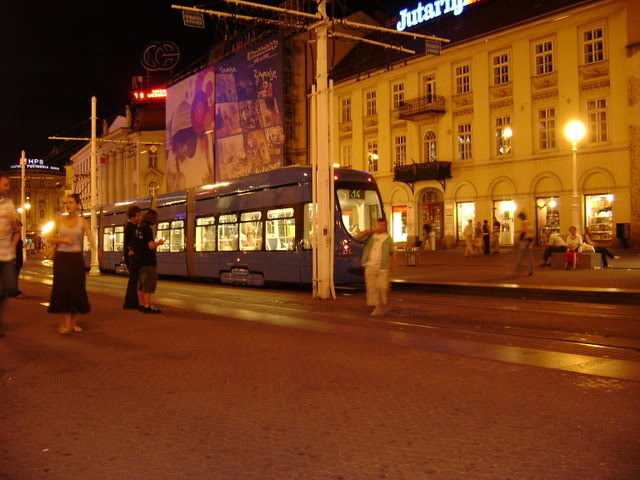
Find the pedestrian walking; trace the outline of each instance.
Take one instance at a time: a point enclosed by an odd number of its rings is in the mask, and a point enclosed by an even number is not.
[[[155,240],[152,227],[157,224],[158,216],[156,210],[150,209],[144,215],[135,232],[135,240],[133,246],[133,255],[134,261],[139,269],[139,277],[137,290],[138,294],[139,311],[146,314],[158,314],[162,311],[151,304],[151,296],[155,293],[157,286],[157,263],[156,250],[158,246],[164,244],[164,239]]]
[[[15,245],[15,275],[14,288],[12,291],[8,292],[8,296],[13,297],[17,297],[23,293],[19,290],[19,277],[21,269],[23,265],[24,257],[24,252],[23,250],[24,246],[23,241],[21,236],[22,224],[21,220],[16,220],[15,225],[15,229],[16,231],[13,236],[13,245]]]
[[[483,241],[484,251],[483,250],[484,255],[489,255],[490,253],[491,236],[489,228],[488,220],[485,219],[483,222],[482,229],[482,237]]]
[[[483,251],[483,235],[482,224],[478,221],[475,226],[474,231],[474,255],[482,255]]]
[[[522,210],[518,215],[519,224],[516,230],[517,252],[517,256],[514,268],[514,275],[517,275],[520,267],[521,258],[523,254],[528,258],[528,274],[529,276],[533,275],[533,256],[532,252],[534,237],[533,227],[524,210]]]
[[[466,225],[463,230],[463,235],[465,242],[466,247],[465,250],[465,256],[474,256],[474,247],[473,238],[474,232],[473,225],[473,221],[470,219]]]
[[[48,310],[50,314],[63,314],[63,319],[58,328],[58,333],[65,335],[72,332],[81,333],[82,329],[76,322],[76,315],[89,313],[91,309],[86,290],[86,269],[82,250],[84,235],[88,237],[92,250],[95,246],[94,241],[88,221],[81,216],[81,200],[78,194],[67,195],[64,203],[67,215],[59,217],[56,221],[54,227],[48,236],[47,241],[55,245],[56,249],[53,261],[53,285]]]
[[[393,241],[388,232],[387,221],[382,218],[377,220],[376,229],[363,231],[357,237],[365,241],[365,245],[362,258],[362,265],[365,269],[365,281],[367,297],[367,305],[375,307],[371,314],[372,316],[384,315],[387,311],[388,296],[389,284],[388,273],[394,270],[396,260]]]
[[[493,218],[492,242],[492,253],[496,254],[500,253],[500,234],[502,226],[495,216]]]
[[[435,251],[436,234],[434,228],[430,219],[427,219],[423,227],[424,235],[424,239],[423,250],[428,250]]]
[[[18,231],[17,216],[15,206],[13,202],[9,197],[10,183],[8,175],[0,175],[0,337],[4,336],[4,323],[3,314],[6,298],[16,289],[15,282],[15,264],[17,239],[19,235]]]
[[[127,213],[128,219],[124,229],[123,250],[124,258],[124,262],[127,267],[129,276],[124,300],[123,309],[138,309],[139,305],[138,296],[138,290],[139,270],[134,259],[134,255],[133,244],[135,240],[137,228],[142,219],[142,210],[136,205],[131,205],[128,209]]]

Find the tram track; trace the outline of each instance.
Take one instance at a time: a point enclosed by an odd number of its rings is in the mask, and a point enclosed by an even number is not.
[[[215,314],[216,308],[227,311],[240,308],[256,312],[271,312],[275,314],[283,314],[303,320],[310,318],[336,324],[354,324],[396,329],[421,334],[428,331],[430,335],[505,345],[525,345],[532,348],[539,348],[592,355],[607,358],[617,358],[640,362],[640,339],[616,337],[582,332],[575,329],[554,330],[540,324],[529,326],[506,325],[502,322],[484,323],[467,323],[453,320],[447,313],[453,310],[478,309],[488,315],[507,312],[523,315],[562,317],[637,323],[631,307],[623,307],[623,312],[619,312],[620,306],[593,304],[588,306],[592,311],[586,311],[585,305],[554,301],[546,302],[528,300],[526,305],[506,305],[478,297],[468,296],[453,298],[449,295],[429,295],[403,294],[403,298],[394,298],[394,309],[384,318],[363,316],[363,306],[360,300],[349,299],[354,293],[342,293],[340,297],[351,301],[341,304],[342,309],[338,316],[331,303],[319,302],[300,292],[273,290],[259,290],[269,295],[256,295],[254,290],[240,290],[236,287],[196,283],[187,284],[183,281],[165,280],[164,294],[170,299],[170,304],[191,310],[206,303],[206,309]],[[89,285],[104,293],[113,294],[113,289],[123,289],[123,279],[113,275],[104,275],[98,278],[90,278]],[[24,279],[46,283],[50,282],[50,275],[38,269],[25,270]],[[444,311],[439,320],[434,318],[432,311]],[[412,317],[413,320],[403,320],[402,317]]]

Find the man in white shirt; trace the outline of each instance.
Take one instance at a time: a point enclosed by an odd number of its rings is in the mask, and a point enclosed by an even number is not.
[[[2,313],[4,306],[4,301],[10,293],[14,291],[16,287],[15,269],[16,251],[16,245],[19,239],[19,233],[17,230],[17,214],[14,203],[8,196],[10,185],[8,176],[4,175],[0,175],[0,336],[4,336],[3,329]]]
[[[543,256],[543,263],[539,266],[543,267],[550,266],[549,260],[553,252],[554,253],[562,253],[566,252],[567,248],[566,242],[561,237],[558,232],[553,232],[548,239],[547,246],[544,251]]]
[[[395,265],[395,257],[393,241],[387,231],[387,221],[382,218],[377,220],[376,228],[372,230],[368,230],[360,233],[357,238],[364,238],[365,244],[362,259],[362,265],[365,269],[365,282],[367,294],[367,305],[375,307],[371,315],[383,315],[386,313],[387,295],[389,285],[388,278],[388,272],[394,269]]]

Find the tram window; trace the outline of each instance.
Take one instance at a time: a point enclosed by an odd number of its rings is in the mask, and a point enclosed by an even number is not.
[[[113,227],[105,227],[103,230],[103,252],[114,252],[114,240]]]
[[[361,232],[367,230],[374,228],[377,219],[381,217],[382,211],[377,192],[372,190],[360,190],[338,189],[337,194],[340,205],[342,220],[347,231],[354,237]]]
[[[241,222],[250,221],[257,221],[261,219],[261,213],[260,211],[256,211],[254,212],[246,212],[241,214]]]
[[[281,209],[269,210],[266,218],[274,220],[266,220],[266,250],[273,251],[291,251],[295,249],[295,229],[294,208],[283,208]]]
[[[304,249],[311,249],[312,247],[313,223],[313,206],[310,202],[304,205],[304,213],[303,228],[304,232],[303,243]]]
[[[240,250],[245,251],[253,251],[262,249],[262,222],[259,221],[261,217],[261,212],[246,212],[241,214],[240,233]]]
[[[197,252],[210,251],[215,251],[215,217],[201,217],[196,220],[196,240],[195,249]]]
[[[170,240],[170,252],[184,252],[184,221],[180,220],[178,221],[171,221]]]
[[[218,220],[218,251],[236,251],[238,248],[238,232],[237,215],[233,214],[229,214],[225,215],[221,215]]]
[[[157,252],[161,253],[166,252],[170,252],[171,234],[170,226],[170,222],[159,222],[157,226],[157,240],[164,239],[164,244],[157,246]]]
[[[114,251],[118,252],[122,252],[123,250],[124,236],[124,226],[116,226],[115,229],[114,250]]]

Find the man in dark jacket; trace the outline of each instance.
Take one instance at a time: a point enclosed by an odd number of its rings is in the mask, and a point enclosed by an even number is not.
[[[135,240],[136,229],[142,218],[142,213],[141,208],[135,205],[131,205],[127,211],[128,219],[124,229],[124,239],[123,243],[124,257],[124,261],[127,267],[129,274],[128,284],[123,306],[124,309],[138,309],[139,305],[138,300],[137,288],[139,276],[139,272],[134,260],[134,255],[133,244]]]
[[[152,227],[157,223],[158,215],[155,210],[150,209],[145,214],[142,221],[136,230],[136,234],[134,246],[134,259],[139,269],[138,294],[139,310],[144,313],[161,313],[161,311],[151,304],[151,295],[155,293],[157,282],[157,267],[156,248],[164,243],[164,239],[155,241]]]

